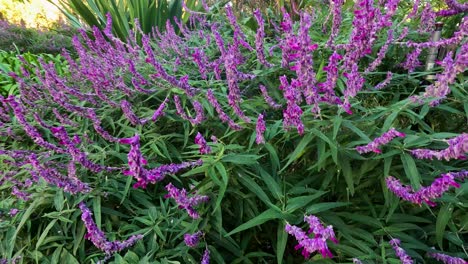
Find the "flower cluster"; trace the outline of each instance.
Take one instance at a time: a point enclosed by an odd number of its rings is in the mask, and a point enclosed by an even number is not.
[[[87,235],[86,233],[85,238],[89,239],[94,245],[105,253],[107,258],[113,254],[131,246],[143,238],[143,235],[133,235],[128,239],[124,241],[114,241],[112,242],[108,241],[103,231],[98,228],[98,227],[92,218],[92,214],[90,210],[86,206],[82,201],[79,205],[79,207],[82,212],[81,218],[87,230]]]
[[[259,114],[256,125],[256,143],[259,144],[264,144],[265,142],[265,140],[263,134],[266,130],[264,118],[263,114]]]
[[[184,237],[184,241],[187,246],[192,247],[192,248],[197,246],[199,243],[200,239],[203,234],[203,232],[199,231],[193,234],[185,234]]]
[[[199,153],[203,155],[203,154],[207,154],[211,153],[211,148],[208,146],[206,141],[202,134],[199,132],[198,132],[195,138],[195,143],[199,145],[200,147]]]
[[[426,254],[430,257],[442,262],[442,263],[447,264],[467,264],[468,262],[460,258],[451,256],[445,254],[439,253],[430,252],[430,253]]]
[[[459,175],[455,173],[447,173],[445,174],[441,174],[441,177],[435,179],[431,185],[427,187],[421,187],[418,191],[414,191],[410,186],[406,186],[402,184],[399,180],[391,176],[386,178],[386,183],[389,190],[399,197],[410,202],[420,205],[424,202],[431,206],[435,206],[437,204],[431,200],[440,197],[451,187],[459,188],[461,186],[455,181],[455,177]]]
[[[312,215],[304,217],[304,221],[309,224],[309,230],[307,233],[299,227],[291,225],[288,222],[285,227],[285,231],[289,234],[295,237],[299,244],[294,248],[297,250],[302,248],[302,254],[305,258],[309,258],[311,254],[317,251],[321,253],[324,258],[330,258],[333,256],[331,252],[328,248],[327,242],[325,241],[329,239],[335,243],[338,243],[331,225],[326,227],[323,226],[318,218]],[[308,234],[313,234],[313,238],[310,238]]]
[[[170,183],[165,187],[168,193],[164,198],[173,198],[178,205],[180,209],[185,209],[191,218],[195,219],[199,218],[199,213],[193,208],[203,202],[207,202],[210,198],[208,196],[200,195],[194,195],[191,197],[189,197],[185,189],[179,189]]]
[[[412,155],[419,159],[433,159],[435,158],[439,160],[446,159],[444,160],[457,159],[466,159],[466,153],[468,153],[468,133],[463,133],[458,136],[453,138],[446,141],[449,146],[445,149],[440,151],[425,149],[415,149],[410,151]]]
[[[395,251],[395,253],[399,259],[400,259],[402,264],[413,264],[413,261],[409,255],[408,256],[404,249],[400,247],[400,243],[401,243],[399,239],[393,239],[389,242]]]
[[[137,133],[134,137],[128,138],[120,139],[120,143],[130,145],[130,150],[127,156],[128,160],[129,169],[124,171],[124,174],[133,176],[137,181],[133,187],[136,188],[140,187],[144,188],[150,183],[154,184],[155,183],[163,180],[167,174],[174,174],[185,168],[202,165],[202,160],[198,160],[194,162],[185,162],[178,164],[169,164],[161,165],[157,167],[152,169],[147,169],[143,167],[148,164],[146,160],[142,155],[140,148],[139,137]]]
[[[203,255],[201,262],[201,264],[209,264],[210,256],[210,250],[209,252],[208,248],[206,248]]]
[[[371,142],[364,146],[360,146],[356,147],[356,151],[357,151],[361,154],[370,152],[381,153],[381,151],[378,146],[384,145],[388,143],[393,139],[396,137],[405,137],[405,134],[396,130],[395,128],[391,128],[390,130],[384,133],[379,137],[375,139]]]

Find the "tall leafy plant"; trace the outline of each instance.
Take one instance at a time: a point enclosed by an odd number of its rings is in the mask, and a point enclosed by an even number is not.
[[[168,20],[175,26],[175,19],[180,19],[182,15],[182,0],[155,0],[151,1],[145,0],[134,0],[130,1],[124,0],[88,0],[84,1],[78,0],[59,0],[57,6],[75,27],[92,26],[96,26],[102,30],[106,24],[106,14],[110,14],[113,19],[113,34],[122,40],[126,40],[131,30],[135,28],[134,20],[138,19],[141,29],[145,33],[150,33],[153,28],[157,28],[163,31]],[[194,0],[188,0],[189,4],[193,5]]]

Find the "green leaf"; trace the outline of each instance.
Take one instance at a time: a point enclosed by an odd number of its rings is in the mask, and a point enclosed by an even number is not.
[[[338,163],[341,168],[344,178],[351,195],[354,195],[354,184],[353,173],[352,168],[350,162],[348,158],[345,154],[341,153],[340,152],[340,157]]]
[[[238,177],[238,180],[268,206],[273,209],[277,211],[281,211],[277,206],[272,203],[267,195],[259,185],[252,179],[247,175],[240,175],[240,177]]]
[[[308,133],[303,137],[293,152],[288,156],[289,158],[285,166],[281,169],[279,173],[281,174],[281,172],[285,170],[292,162],[296,160],[304,154],[304,150],[310,142],[314,137],[315,135],[312,133]]]
[[[275,199],[280,200],[281,200],[282,196],[282,191],[277,181],[267,172],[264,169],[260,167],[259,169],[260,173],[260,175],[267,186],[269,191]]]
[[[437,217],[436,224],[436,239],[438,244],[441,249],[443,249],[443,240],[445,229],[452,215],[453,209],[453,205],[451,204],[445,204],[440,210]]]
[[[231,235],[260,225],[270,220],[277,219],[282,219],[283,215],[275,210],[274,210],[270,208],[265,211],[252,219],[241,225],[236,228],[224,236],[231,236]]]
[[[328,192],[320,191],[319,191],[312,195],[301,196],[292,198],[287,200],[287,203],[286,210],[290,213],[294,212],[297,209],[305,207],[308,204],[314,200],[322,196]]]
[[[284,229],[285,228],[285,224],[286,223],[282,222],[278,225],[277,234],[276,254],[278,264],[282,264],[283,260],[283,258],[286,247],[288,236]]]
[[[48,234],[50,230],[55,224],[57,221],[57,219],[54,219],[48,224],[40,236],[37,242],[36,243],[36,250],[40,249],[39,248],[42,244],[44,240]]]
[[[312,214],[318,213],[320,212],[327,211],[331,209],[339,207],[346,206],[350,205],[352,203],[346,202],[326,202],[324,203],[320,203],[309,206],[306,210],[307,213]]]
[[[419,189],[420,185],[421,179],[419,172],[417,168],[414,160],[409,154],[403,153],[400,155],[403,164],[404,170],[407,176],[410,180],[411,184],[414,189]]]

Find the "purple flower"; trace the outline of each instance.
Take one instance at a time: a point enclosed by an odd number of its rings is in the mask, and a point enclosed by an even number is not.
[[[281,105],[276,103],[269,95],[267,89],[264,85],[259,85],[259,88],[265,100],[269,106],[275,109],[277,109],[281,108]]]
[[[432,252],[428,253],[428,256],[442,262],[442,263],[447,264],[467,264],[468,262],[464,260],[461,258],[455,257],[440,253],[439,253]]]
[[[399,132],[396,129],[392,128],[390,130],[384,133],[379,137],[378,137],[371,142],[364,146],[360,146],[356,147],[356,150],[361,154],[370,152],[381,153],[381,151],[378,146],[384,145],[388,143],[393,139],[396,137],[403,137],[407,136],[403,133]]]
[[[199,231],[193,234],[184,234],[184,241],[187,246],[192,247],[192,248],[197,246],[199,244],[200,238],[203,234],[201,231]]]
[[[218,114],[221,121],[228,123],[229,127],[234,130],[238,130],[237,131],[242,129],[242,127],[234,122],[223,110],[221,106],[218,101],[214,95],[213,90],[209,89],[206,94],[206,96],[208,100],[215,109]]]
[[[265,140],[263,134],[266,130],[264,118],[263,114],[259,114],[256,125],[256,143],[259,144],[264,144],[265,142]]]
[[[93,220],[91,211],[89,210],[83,202],[79,203],[79,207],[82,212],[81,218],[87,230],[87,235],[86,233],[85,238],[90,240],[94,245],[102,251],[108,256],[112,255],[114,253],[122,250],[131,246],[143,238],[143,235],[133,235],[128,239],[124,241],[112,241],[114,242],[107,241],[105,234],[101,231]]]
[[[363,264],[362,261],[356,258],[353,258],[353,264]]]
[[[426,3],[426,4],[420,16],[420,22],[418,32],[420,33],[427,32],[431,32],[435,29],[434,28],[436,17],[437,14],[432,10],[432,7],[430,3]]]
[[[453,61],[452,57],[452,53],[450,51],[442,62],[442,66],[444,67],[444,71],[441,73],[436,75],[436,82],[428,86],[422,96],[424,98],[434,98],[435,100],[429,104],[432,106],[439,104],[441,100],[445,98],[451,92],[449,85],[453,83],[456,79],[457,75],[464,72],[468,67],[468,43],[462,44],[462,46],[454,61]],[[467,27],[468,23],[465,23]],[[465,20],[468,21],[468,18]]]
[[[144,189],[148,183],[147,175],[147,171],[142,167],[147,164],[146,160],[142,155],[140,149],[139,137],[136,133],[134,137],[128,138],[120,139],[119,143],[124,144],[130,144],[130,150],[127,156],[128,160],[129,169],[123,172],[126,175],[130,175],[134,177],[137,181],[133,188],[143,187]]]
[[[374,87],[375,90],[379,90],[384,88],[385,87],[391,82],[393,75],[393,73],[389,71],[388,73],[387,71],[387,74],[386,79],[379,83]]]
[[[203,161],[201,159],[196,161],[190,162],[183,162],[179,164],[167,164],[161,165],[157,167],[146,171],[147,177],[147,183],[149,182],[155,184],[153,183],[159,182],[163,180],[167,174],[173,174],[177,173],[181,170],[183,169],[202,165]]]
[[[332,0],[330,1],[331,7],[331,13],[333,14],[333,18],[331,32],[330,36],[327,42],[327,46],[330,47],[332,46],[334,42],[336,37],[338,36],[342,20],[342,13],[341,15],[342,9],[342,5],[344,4],[344,0]]]
[[[422,51],[422,48],[418,47],[408,54],[407,53],[406,60],[402,65],[403,68],[409,70],[407,71],[412,72],[416,69],[415,68],[421,65],[420,61],[418,59],[419,56]]]
[[[60,126],[61,127],[54,127],[50,128],[52,133],[59,141],[61,145],[65,146],[73,161],[79,162],[82,165],[88,169],[94,172],[99,172],[105,170],[111,171],[117,168],[108,167],[100,165],[94,163],[88,159],[86,154],[76,147],[77,144],[70,139],[64,127]]]
[[[134,126],[142,124],[142,123],[140,120],[132,110],[131,108],[131,104],[127,101],[126,100],[122,100],[120,106],[122,110],[124,115],[130,122]]]
[[[412,264],[413,262],[409,255],[406,254],[405,250],[400,247],[400,240],[398,239],[393,239],[389,242],[393,248],[394,249],[397,256],[401,260],[402,264]]]
[[[328,248],[326,241],[329,239],[336,243],[338,242],[335,237],[332,227],[333,226],[323,227],[319,219],[312,215],[310,216],[305,216],[304,221],[308,223],[310,228],[309,230],[309,234],[311,233],[315,236],[311,239],[302,229],[296,226],[292,226],[288,222],[285,227],[285,231],[289,234],[295,237],[299,244],[294,248],[297,250],[302,248],[302,254],[305,258],[309,258],[311,254],[317,251],[321,253],[324,258],[329,258],[334,257]]]
[[[265,59],[264,46],[263,40],[265,37],[264,25],[264,21],[261,14],[259,9],[254,10],[254,16],[257,21],[258,25],[255,42],[257,56],[260,62],[261,63],[266,66],[269,67],[272,65]]]
[[[208,146],[206,141],[203,136],[200,132],[198,132],[195,138],[195,143],[199,145],[200,147],[199,153],[202,154],[207,154],[211,153],[211,148]]]
[[[467,159],[466,154],[468,151],[468,133],[463,133],[458,136],[453,138],[446,141],[449,146],[445,149],[440,151],[425,149],[416,149],[410,151],[412,155],[419,159],[431,159],[435,158],[439,160],[446,159],[444,160],[457,159]]]
[[[208,248],[206,248],[203,255],[201,262],[201,264],[209,264],[210,256],[210,250],[209,252]]]
[[[435,206],[437,204],[431,200],[441,197],[450,187],[460,188],[460,185],[453,179],[459,174],[455,173],[448,173],[444,174],[441,174],[441,177],[435,179],[431,185],[427,187],[423,187],[416,191],[415,191],[409,186],[402,185],[400,181],[394,177],[390,176],[386,178],[386,183],[389,190],[399,197],[410,202],[420,205],[424,202],[431,206]]]
[[[10,209],[9,213],[8,213],[10,217],[14,217],[15,215],[19,213],[19,210],[15,208],[11,208],[13,209]]]
[[[177,114],[181,116],[184,119],[189,121],[192,125],[196,125],[201,123],[203,121],[204,117],[203,106],[198,101],[194,100],[191,101],[193,105],[196,112],[196,117],[194,118],[187,116],[181,104],[180,99],[176,94],[174,97],[174,101],[176,108]]]
[[[165,187],[168,193],[164,198],[173,198],[180,208],[186,210],[190,217],[194,219],[199,219],[199,213],[193,208],[202,202],[206,202],[210,199],[208,196],[200,195],[196,195],[196,194],[191,197],[189,197],[185,189],[179,189],[172,185],[172,183],[170,183]]]
[[[20,199],[24,201],[28,201],[31,197],[31,194],[25,192],[20,190],[19,189],[17,186],[14,186],[13,185],[11,194]]]
[[[459,11],[466,12],[468,12],[468,4],[461,4],[456,1],[458,0],[445,0],[446,3],[449,8]]]
[[[152,121],[155,121],[160,117],[164,115],[164,110],[168,101],[168,97],[165,98],[165,99],[160,105],[154,113],[152,117],[151,118]]]
[[[356,64],[352,64],[350,72],[346,72],[343,74],[347,79],[346,84],[346,88],[344,92],[345,99],[342,107],[348,114],[352,114],[351,107],[349,101],[350,98],[356,96],[358,92],[362,89],[365,80],[364,79],[361,75],[358,70],[358,65]]]

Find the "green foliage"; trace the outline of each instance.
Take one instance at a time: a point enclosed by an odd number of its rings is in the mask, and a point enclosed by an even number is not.
[[[19,93],[18,88],[18,83],[11,75],[12,72],[18,76],[24,77],[23,75],[22,68],[26,69],[31,75],[31,80],[38,81],[34,76],[36,75],[35,68],[41,69],[39,60],[41,59],[47,63],[54,63],[58,72],[62,74],[64,73],[67,66],[65,59],[59,55],[47,54],[40,54],[24,53],[19,56],[17,52],[0,50],[0,95],[6,97],[10,95],[15,95]],[[18,57],[21,56],[25,63]]]
[[[59,0],[58,6],[74,27],[80,28],[86,26],[96,26],[101,29],[104,29],[106,25],[106,15],[110,14],[113,20],[112,31],[115,36],[125,41],[129,37],[130,31],[135,29],[134,22],[137,18],[141,29],[145,34],[151,33],[154,27],[161,31],[165,31],[166,21],[171,21],[172,25],[176,25],[174,18],[180,19],[182,15],[182,0],[157,0],[153,1],[141,0],[130,1],[122,0],[89,0],[85,1],[77,0]],[[186,1],[188,6],[193,6],[196,1],[191,0]]]
[[[8,22],[0,20],[0,50],[9,51],[18,51],[22,53],[28,53],[28,52],[37,54],[42,53],[58,54],[63,49],[72,50],[71,36],[77,32],[63,25],[59,25],[54,28],[39,30],[41,29],[27,28],[20,25],[16,25]]]
[[[167,178],[142,190],[133,188],[134,179],[118,171],[93,173],[81,166],[77,167],[79,177],[94,189],[88,194],[71,195],[41,180],[27,191],[33,196],[30,201],[20,201],[11,195],[12,181],[0,185],[0,257],[10,259],[21,256],[24,263],[94,263],[104,255],[83,237],[86,233],[77,204],[83,201],[92,209],[94,220],[110,241],[122,240],[135,234],[144,234],[143,240],[127,250],[114,254],[110,263],[197,263],[206,247],[210,250],[212,263],[349,263],[356,257],[367,263],[399,263],[388,241],[392,238],[401,238],[403,248],[419,263],[431,262],[424,254],[434,247],[460,257],[466,257],[468,182],[456,190],[452,188],[438,201],[436,207],[414,205],[398,198],[387,189],[384,179],[391,174],[415,188],[429,185],[440,173],[467,169],[467,160],[435,161],[414,159],[407,150],[418,148],[442,149],[447,145],[441,140],[468,131],[467,76],[461,74],[450,88],[452,92],[449,98],[435,108],[411,103],[409,98],[424,88],[421,83],[429,72],[418,71],[409,74],[397,66],[408,52],[405,48],[392,45],[387,56],[388,61],[375,72],[366,75],[366,88],[353,99],[353,115],[346,114],[336,106],[323,106],[319,119],[311,112],[312,106],[304,106],[305,134],[301,135],[282,127],[283,111],[270,109],[256,87],[264,83],[275,101],[286,104],[280,94],[278,77],[285,74],[292,78],[294,74],[281,66],[281,55],[276,49],[269,58],[274,66],[266,68],[257,61],[255,51],[241,50],[245,61],[239,68],[240,72],[256,74],[255,79],[239,81],[243,94],[242,107],[254,121],[259,113],[266,112],[265,145],[255,145],[255,125],[237,120],[244,128],[235,132],[219,119],[214,108],[201,93],[190,98],[181,89],[160,78],[160,71],[147,63],[148,55],[138,46],[136,54],[108,54],[109,58],[100,57],[99,49],[84,50],[88,57],[97,64],[104,60],[119,63],[115,58],[130,56],[138,71],[149,83],[145,88],[155,90],[150,93],[135,93],[132,97],[117,89],[105,94],[114,102],[129,100],[137,117],[150,117],[165,98],[180,95],[184,112],[193,112],[190,100],[200,100],[206,115],[204,122],[196,126],[181,118],[171,100],[163,117],[143,125],[132,125],[121,109],[99,99],[96,105],[70,96],[72,104],[95,109],[104,129],[115,137],[127,138],[137,134],[141,137],[141,153],[147,160],[146,168],[202,158],[203,165]],[[78,135],[85,142],[78,147],[95,163],[127,169],[129,146],[106,140],[97,133],[92,121],[74,112],[66,112],[45,89],[48,84],[32,76],[26,79],[30,89],[35,83],[44,89],[43,98],[38,99],[40,108],[28,108],[27,118],[49,142],[60,145],[50,130],[32,118],[35,111],[51,126],[65,126],[70,135]],[[333,225],[339,244],[328,244],[336,257],[324,260],[319,254],[306,261],[295,249],[296,241],[284,231],[286,223],[302,226],[304,214],[315,214],[327,225]],[[165,71],[179,79],[188,74],[189,84],[203,91],[212,89],[227,113],[233,115],[226,97],[227,83],[224,75],[218,81],[210,71],[206,80],[201,77],[194,62],[188,59],[176,62],[177,52],[160,46],[160,39],[153,42],[156,59],[162,63]],[[128,36],[130,14],[144,15],[134,1],[131,9],[111,1],[101,2],[89,0],[85,3],[77,1],[65,11],[77,11],[87,23],[94,22],[102,28],[105,24],[105,15],[108,10],[115,20],[114,33],[122,39]],[[122,65],[111,71],[97,68],[85,79],[87,67],[74,69],[58,57],[50,57],[64,82],[78,91],[90,93],[102,87],[90,80],[94,73],[103,73],[106,81],[122,80],[125,87],[134,87],[128,65]],[[197,208],[201,215],[201,219],[192,219],[170,199],[163,199],[166,192],[163,187],[168,182],[210,196],[210,202]],[[407,134],[406,139],[396,139],[382,148],[382,154],[358,154],[354,147],[366,144],[392,127],[396,127]],[[1,148],[7,150],[30,150],[38,153],[45,152],[28,137],[16,119],[12,118],[10,126],[20,139],[0,138]],[[314,54],[314,65],[319,81],[325,79],[323,69],[330,52],[323,44],[327,39],[319,27],[313,27],[310,34],[320,46]],[[204,47],[210,62],[221,55],[215,43],[192,36],[185,40],[189,48]],[[17,180],[29,178],[28,164],[18,169],[7,155],[0,155],[0,172],[14,171]],[[217,136],[217,141],[207,143],[212,149],[211,154],[201,155],[193,141],[198,131],[206,136]],[[0,53],[0,68],[18,73],[21,65],[13,53]],[[191,249],[184,244],[182,235],[202,230],[206,233],[198,247]],[[221,22],[220,35],[232,42],[232,29],[221,14],[210,14],[212,21]],[[371,89],[386,76],[386,70],[394,70],[395,76],[384,90]],[[44,159],[66,166],[70,158],[66,155],[52,152]],[[62,124],[50,109],[58,109],[67,113],[76,126]],[[344,42],[352,26],[349,12],[345,16],[342,34],[337,39]],[[372,53],[361,61],[363,65],[373,60],[386,38],[379,37]],[[241,25],[251,44],[257,32],[247,25]],[[37,56],[29,55],[25,59],[32,74],[37,63]],[[265,44],[266,51],[274,45],[272,29]],[[346,79],[340,75],[336,89],[343,92]],[[328,13],[318,13],[316,24],[322,24]],[[18,208],[20,212],[11,218],[8,214],[10,208]],[[427,36],[413,36],[413,40],[424,40]],[[0,126],[0,132],[7,132],[6,128]]]

